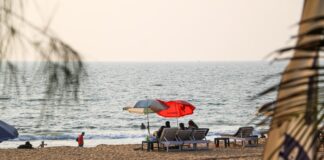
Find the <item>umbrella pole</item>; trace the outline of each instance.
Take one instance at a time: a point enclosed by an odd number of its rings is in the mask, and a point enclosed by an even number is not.
[[[177,127],[179,127],[178,118],[177,119]]]
[[[150,130],[149,121],[149,117],[147,112],[147,126],[149,136],[150,134]]]

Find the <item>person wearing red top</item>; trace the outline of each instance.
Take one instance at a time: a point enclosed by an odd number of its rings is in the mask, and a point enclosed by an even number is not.
[[[85,132],[83,132],[78,136],[77,140],[78,144],[79,147],[83,147],[84,143],[84,136]]]

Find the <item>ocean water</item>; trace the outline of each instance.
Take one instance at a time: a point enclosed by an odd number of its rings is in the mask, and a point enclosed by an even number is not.
[[[249,123],[256,115],[257,110],[261,105],[274,99],[276,95],[274,93],[255,100],[250,100],[253,96],[274,84],[278,83],[280,76],[264,80],[266,76],[281,72],[284,68],[284,64],[269,64],[265,62],[207,62],[133,63],[86,63],[88,77],[83,77],[83,81],[78,102],[68,97],[60,101],[44,98],[44,87],[46,83],[34,70],[27,70],[17,74],[23,74],[25,79],[17,82],[17,87],[11,86],[13,89],[2,89],[2,95],[0,99],[1,120],[15,126],[19,132],[19,138],[0,143],[0,147],[11,148],[23,143],[28,140],[35,145],[39,144],[43,139],[49,146],[69,145],[76,146],[75,138],[82,131],[86,132],[85,141],[85,146],[89,147],[101,144],[114,144],[139,143],[146,135],[148,131],[139,129],[141,123],[146,124],[146,116],[132,114],[121,110],[126,106],[132,106],[139,100],[148,98],[152,99],[171,100],[179,99],[188,101],[197,107],[194,114],[178,119],[166,119],[154,114],[149,115],[151,130],[156,130],[167,120],[171,121],[171,126],[177,126],[177,121],[187,124],[188,120],[193,119],[201,128],[211,128],[208,137],[211,138],[223,133],[234,133],[240,126],[253,125],[253,123]],[[0,86],[4,88],[10,88],[10,86]]]

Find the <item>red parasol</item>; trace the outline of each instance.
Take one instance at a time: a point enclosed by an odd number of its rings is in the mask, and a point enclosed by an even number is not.
[[[181,100],[177,100],[173,101],[167,101],[169,102],[159,101],[169,107],[156,113],[160,115],[160,116],[172,118],[177,118],[182,117],[184,116],[193,114],[194,109],[195,111],[195,106],[194,106],[188,102]]]

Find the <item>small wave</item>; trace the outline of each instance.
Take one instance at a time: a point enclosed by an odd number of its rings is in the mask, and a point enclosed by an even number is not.
[[[95,129],[99,127],[94,126],[78,126],[76,127],[72,127],[72,129]]]
[[[21,135],[17,138],[11,141],[24,141],[43,140],[75,140],[75,138],[79,135],[77,134],[62,134],[58,135]],[[145,133],[141,134],[140,133],[136,134],[127,134],[123,133],[125,134],[87,134],[85,135],[85,139],[92,140],[98,140],[107,139],[105,140],[114,139],[130,139],[143,138],[147,135]],[[208,135],[206,136],[211,137],[220,136],[223,134],[232,134],[236,133],[237,130],[219,130],[215,131],[209,131]],[[253,131],[255,132],[254,135],[259,135],[260,131],[258,130]]]
[[[0,100],[10,100],[12,98],[10,97],[3,97],[5,96],[1,97],[0,96]]]
[[[64,134],[60,135],[21,135],[17,138],[12,141],[23,141],[42,140],[75,140],[75,138],[79,135],[75,134]],[[108,139],[125,139],[140,138],[144,138],[146,134],[142,133],[144,134],[87,134],[85,135],[85,139],[93,140]],[[223,134],[233,134],[237,131],[235,130],[221,130],[219,131],[210,131],[208,134],[208,136],[219,136]]]
[[[209,102],[211,103],[207,103],[207,105],[214,105],[219,106],[220,105],[224,105],[224,103],[215,103]]]
[[[156,86],[161,87],[164,85],[162,84],[154,84],[151,86]]]
[[[224,131],[210,132],[209,132],[207,136],[220,136],[224,134],[233,134],[237,131],[233,130],[224,130]]]
[[[43,98],[39,98],[37,99],[27,99],[27,101],[32,101],[30,102],[35,101],[47,101],[48,99]]]
[[[212,137],[217,136],[215,137],[220,136],[226,134],[234,134],[238,131],[236,130],[218,130],[220,131],[213,132],[209,132],[207,136],[214,136]],[[253,135],[260,135],[261,132],[264,132],[268,130],[266,129],[260,130],[256,129],[253,131]]]
[[[21,135],[17,138],[13,140],[23,141],[38,140],[64,140],[75,139],[76,136],[68,135],[52,136],[42,136],[26,135]]]
[[[104,101],[105,99],[96,98],[90,99],[91,98],[86,98],[84,99],[80,99],[80,100],[88,102],[92,102],[92,101],[96,102],[100,101]]]
[[[77,136],[77,134],[74,135],[70,134],[66,134],[62,135],[57,135],[53,136],[47,135],[21,135],[17,138],[12,141],[22,141],[41,140],[75,140],[75,139]],[[86,134],[85,137],[85,139],[95,139],[93,140],[100,139],[119,139],[136,138],[141,138],[145,137],[145,134],[104,134],[106,135],[100,134]]]

